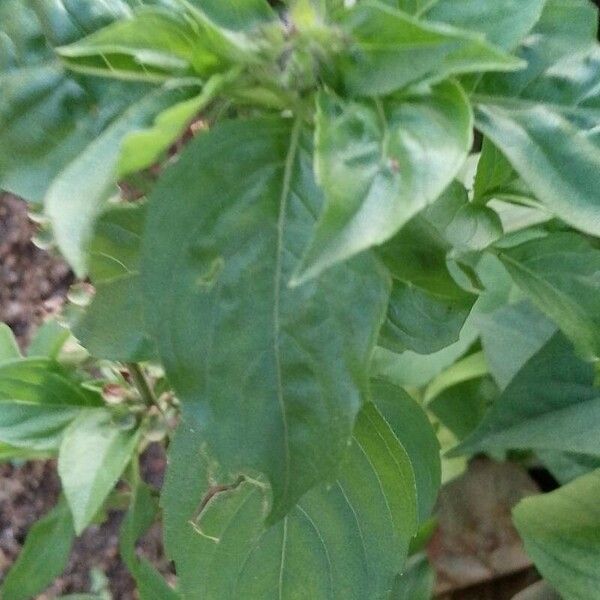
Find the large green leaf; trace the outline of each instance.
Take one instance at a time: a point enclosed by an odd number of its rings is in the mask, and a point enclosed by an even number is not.
[[[57,506],[48,514],[33,525],[27,535],[26,540],[17,560],[6,576],[0,589],[3,600],[29,600],[36,597],[60,575],[67,565],[75,535],[72,518],[65,500],[60,500]]]
[[[27,448],[31,450],[57,450],[64,428],[84,409],[88,409],[103,405],[101,399],[97,394],[84,389],[73,380],[68,373],[53,361],[41,358],[29,358],[9,361],[0,364],[0,440],[14,446]]]
[[[596,235],[600,234],[600,205],[593,190],[600,186],[600,140],[595,132],[600,115],[600,48],[591,37],[597,18],[590,3],[574,3],[574,15],[558,12],[555,2],[550,2],[535,35],[523,46],[522,55],[529,62],[526,71],[512,75],[488,75],[478,88],[475,97],[477,126],[505,155],[527,185],[549,210],[575,228]],[[576,17],[580,12],[589,19],[587,23]]]
[[[90,250],[90,275],[96,290],[94,298],[75,325],[73,331],[87,350],[96,357],[129,362],[147,360],[156,356],[155,344],[147,332],[139,273],[141,237],[145,221],[146,209],[144,204],[125,204],[112,206],[99,217]]]
[[[76,531],[79,535],[92,521],[116,483],[135,452],[139,438],[139,429],[133,427],[126,429],[113,422],[110,412],[104,409],[83,411],[71,424],[65,432],[59,451],[58,469],[65,495],[71,510]]]
[[[366,255],[347,263],[302,286],[291,289],[288,284],[323,200],[312,178],[312,158],[307,137],[301,136],[299,127],[279,118],[221,124],[192,142],[154,190],[149,207],[142,272],[145,283],[146,307],[169,379],[182,399],[184,415],[196,421],[210,452],[230,475],[258,471],[266,474],[273,489],[272,521],[285,515],[303,493],[322,480],[332,479],[345,452],[368,380],[368,363],[387,302],[389,282],[372,257]]]
[[[518,449],[560,450],[600,456],[600,390],[594,386],[595,374],[594,366],[579,359],[566,339],[558,332],[531,358],[514,378],[494,404],[478,428],[458,448],[456,452],[471,453],[480,451]]]
[[[428,23],[373,0],[358,2],[355,8],[347,12],[344,25],[354,40],[354,48],[340,56],[339,65],[347,91],[354,95],[380,96],[421,81],[440,81],[454,74],[517,69],[524,65],[521,61],[488,44],[482,36],[447,25]]]
[[[422,17],[428,20],[437,21],[485,35],[486,39],[493,44],[508,50],[513,49],[525,36],[540,18],[545,0],[434,0],[426,4],[425,10],[420,12]]]
[[[403,100],[348,102],[323,92],[318,96],[315,164],[319,181],[325,191],[326,203],[313,238],[304,256],[296,281],[305,280],[367,248],[385,242],[422,209],[436,199],[450,183],[465,160],[472,141],[472,119],[469,105],[461,87],[452,83],[445,83],[435,88],[430,94],[409,96]]]
[[[220,479],[203,450],[204,440],[191,423],[183,423],[170,451],[171,458],[163,500],[165,515],[167,550],[175,561],[183,595],[188,599],[236,598],[271,599],[312,598],[345,600],[386,597],[406,558],[409,540],[415,532],[417,521],[415,483],[408,455],[391,428],[372,405],[365,405],[357,420],[353,441],[336,482],[331,485],[321,485],[308,492],[283,520],[265,530],[264,519],[268,511],[264,487],[250,479]],[[234,485],[219,488],[216,482]]]
[[[590,600],[598,597],[600,582],[600,504],[598,500],[600,496],[600,470],[580,478],[552,493],[525,499],[513,510],[514,521],[525,545],[526,550],[543,576],[554,586],[564,600]]]
[[[574,233],[553,233],[544,238],[540,238],[501,252],[500,258],[515,282],[530,298],[534,304],[554,321],[571,340],[582,354],[587,357],[600,357],[600,250],[593,246],[589,241]]]

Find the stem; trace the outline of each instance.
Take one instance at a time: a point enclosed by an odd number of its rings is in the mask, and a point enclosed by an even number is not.
[[[156,406],[162,414],[163,411],[141,367],[136,363],[126,363],[133,379],[134,383],[144,402],[148,407],[152,406]]]

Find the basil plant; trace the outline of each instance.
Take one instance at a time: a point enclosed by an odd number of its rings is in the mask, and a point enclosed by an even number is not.
[[[0,454],[4,460],[56,457],[64,492],[57,506],[31,529],[22,554],[1,585],[4,600],[33,599],[63,571],[75,537],[116,509],[126,510],[119,547],[142,599],[355,600],[431,598],[434,578],[424,556],[439,485],[459,475],[469,457],[481,454],[545,468],[556,481],[556,491],[522,500],[512,515],[527,552],[546,581],[567,600],[600,599],[600,389],[600,58],[596,8],[584,0],[0,0],[0,188],[25,199],[47,242],[68,261],[78,280],[59,320],[44,324],[23,357],[7,327],[0,329]],[[168,582],[136,549],[136,542],[156,520],[162,523],[166,551],[177,575]],[[140,476],[139,454],[156,441],[168,448],[168,470],[161,491]]]

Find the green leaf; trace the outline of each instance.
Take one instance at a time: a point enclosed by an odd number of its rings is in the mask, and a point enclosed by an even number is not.
[[[346,89],[351,95],[383,96],[421,81],[436,82],[457,74],[491,71],[510,71],[524,67],[523,62],[490,45],[479,35],[449,26],[425,22],[373,0],[367,0],[357,4],[355,8],[347,12],[344,25],[354,40],[354,49],[339,56],[339,63]]]
[[[139,437],[139,428],[123,429],[113,422],[110,414],[105,408],[82,412],[72,423],[64,434],[59,452],[58,469],[65,495],[72,512],[76,532],[80,534],[92,521],[117,482],[136,450]]]
[[[470,310],[469,306],[458,306],[452,303],[436,297],[410,284],[394,281],[386,320],[380,334],[379,344],[396,352],[401,352],[407,349],[423,354],[430,354],[446,347],[457,341]]]
[[[367,387],[369,362],[374,341],[385,311],[389,290],[388,278],[371,256],[365,255],[330,271],[305,285],[291,289],[288,284],[322,201],[312,176],[309,138],[300,134],[299,127],[279,118],[222,123],[193,141],[155,189],[150,201],[142,270],[148,312],[167,375],[182,400],[184,416],[198,421],[209,451],[231,476],[258,471],[266,474],[274,492],[270,521],[283,517],[303,493],[321,481],[334,478]]]
[[[544,238],[539,238],[500,252],[500,258],[514,281],[529,297],[534,304],[556,323],[571,340],[582,354],[587,357],[600,357],[600,281],[598,275],[600,271],[600,251],[584,238],[574,233],[554,233]]]
[[[461,440],[474,431],[476,427],[480,424],[490,407],[499,395],[499,390],[490,377],[483,376],[466,379],[448,387],[439,393],[427,405],[428,410],[446,427],[452,432],[457,439]]]
[[[139,269],[141,238],[146,216],[146,206],[142,204],[125,204],[111,207],[99,217],[90,250],[90,275],[96,289],[95,296],[73,328],[73,333],[93,356],[126,362],[138,362],[154,358],[157,353],[154,340],[150,338],[145,320]]]
[[[434,379],[427,387],[424,393],[424,402],[428,403],[444,391],[460,383],[482,377],[488,373],[488,367],[483,353],[477,352],[466,357],[455,363],[450,366]]]
[[[213,21],[223,27],[233,30],[241,30],[250,29],[260,24],[271,21],[276,18],[276,14],[266,0],[244,0],[242,3],[238,0],[190,0],[190,4],[197,6]]]
[[[24,545],[17,560],[6,576],[3,583],[1,590],[3,600],[28,600],[35,597],[54,581],[66,568],[75,534],[72,519],[66,502],[61,499],[55,508],[32,526],[28,534]]]
[[[505,388],[522,367],[550,338],[556,331],[556,326],[526,300],[515,304],[507,305],[489,313],[483,313],[477,316],[477,322],[481,332],[481,339],[486,359],[490,372],[501,389]]]
[[[371,385],[372,398],[373,402],[404,448],[408,455],[414,472],[419,522],[424,523],[430,516],[437,498],[441,482],[440,447],[435,432],[426,414],[419,404],[401,388],[382,381],[373,381]]]
[[[56,241],[61,251],[79,277],[83,277],[87,272],[89,247],[93,233],[94,223],[104,203],[116,190],[116,183],[120,144],[130,132],[147,127],[156,115],[179,98],[181,93],[177,90],[159,89],[133,104],[98,137],[84,149],[78,155],[53,181],[45,197],[45,209],[51,221]]]
[[[571,346],[559,332],[553,336],[526,364],[514,378],[494,404],[477,430],[460,445],[454,453],[473,453],[481,451],[519,449],[559,450],[600,456],[600,427],[600,390],[594,387],[595,372],[593,365],[584,362],[575,355]]]
[[[130,11],[127,5],[117,0],[109,0],[91,5],[91,0],[66,0],[67,11],[62,4],[37,0],[32,3],[34,10],[26,3],[19,0],[4,0],[0,8],[0,36],[3,40],[0,50],[0,86],[3,90],[0,105],[0,187],[34,202],[41,202],[49,184],[57,173],[78,156],[135,97],[139,89],[124,89],[118,85],[106,86],[105,82],[70,76],[65,72],[47,43],[67,43]]]
[[[536,454],[543,464],[557,481],[562,485],[571,481],[596,469],[600,469],[600,457],[581,454],[548,450],[546,451],[538,451]]]
[[[463,307],[469,306],[474,299],[473,295],[465,292],[457,283],[448,270],[448,256],[453,249],[448,237],[448,231],[455,217],[467,203],[466,189],[454,181],[434,203],[417,214],[390,240],[378,249],[378,253],[396,280],[411,284],[433,296]]]
[[[461,331],[458,341],[440,351],[427,355],[421,355],[408,350],[400,354],[388,351],[382,348],[377,348],[373,356],[372,375],[400,386],[423,386],[449,367],[473,345],[479,336],[477,321],[477,314],[494,310],[508,301],[513,284],[501,262],[492,254],[484,254],[475,266],[475,274],[484,290],[478,298]],[[398,249],[398,260],[394,260],[394,252],[387,252],[389,245],[383,246],[386,251],[383,255],[387,265],[392,268],[393,275],[406,273],[400,277],[420,278],[424,285],[428,283],[436,290],[455,290],[464,294],[447,272],[443,263],[442,244],[439,231],[426,236],[419,242],[417,231],[427,231],[425,220],[422,229],[414,229],[414,237],[408,238],[406,245],[396,245],[395,241],[401,237],[397,235],[390,249]],[[431,279],[426,275],[431,267]],[[419,258],[413,262],[411,256]],[[445,220],[441,219],[439,223],[443,224]]]
[[[600,496],[600,471],[595,471],[549,494],[527,498],[519,503],[513,513],[515,524],[524,542],[526,551],[542,574],[565,600],[586,600],[597,597],[600,583],[600,573],[597,568],[600,561],[600,504],[597,500]]]
[[[455,83],[444,83],[427,95],[407,97],[401,103],[394,100],[382,101],[346,102],[324,92],[319,95],[317,109],[316,154],[315,162],[319,181],[325,192],[326,204],[296,277],[296,284],[317,275],[325,269],[370,247],[385,242],[422,209],[435,200],[450,183],[465,160],[471,144],[472,126],[470,107],[463,92]]]
[[[171,10],[158,7],[144,7],[135,12],[131,18],[120,20],[69,45],[57,48],[58,53],[70,68],[86,73],[146,81],[162,82],[171,76],[185,77],[194,73],[206,75],[222,67],[219,57],[210,51],[210,46],[193,25],[190,18]]]
[[[40,451],[13,446],[0,441],[0,461],[25,460],[43,460],[51,457],[52,453],[47,451]]]
[[[20,358],[21,354],[17,343],[11,328],[6,324],[0,322],[0,364],[9,361]]]
[[[593,190],[600,185],[600,138],[594,133],[599,117],[600,46],[592,42],[589,29],[597,20],[590,3],[575,3],[592,22],[580,24],[580,18],[558,13],[566,21],[558,23],[552,9],[555,3],[551,2],[535,33],[520,51],[529,64],[525,71],[511,75],[488,75],[477,89],[475,96],[477,126],[503,153],[526,184],[543,204],[554,214],[575,228],[594,235],[600,234],[600,209]]]
[[[484,138],[481,152],[477,167],[476,175],[474,183],[474,201],[478,203],[486,202],[494,198],[502,200],[519,202],[525,199],[530,201],[531,193],[508,161],[504,156],[488,139]]]
[[[321,598],[345,600],[386,597],[407,555],[409,540],[417,530],[415,484],[408,456],[391,428],[372,405],[365,405],[357,421],[353,441],[336,483],[317,487],[308,492],[283,520],[265,530],[264,518],[268,510],[264,487],[258,482],[243,478],[227,488],[211,487],[221,480],[203,451],[204,441],[191,423],[184,423],[174,441],[163,499],[168,553],[175,559],[182,594],[189,599],[230,598]]]
[[[175,104],[158,114],[152,126],[146,129],[132,132],[126,136],[121,145],[121,155],[118,167],[119,176],[122,176],[139,171],[157,162],[170,146],[201,111],[229,84],[237,77],[238,71],[234,69],[227,73],[213,75],[205,84],[199,94],[191,98]]]
[[[175,600],[180,597],[166,582],[146,558],[138,557],[136,551],[136,541],[147,532],[155,521],[158,513],[158,503],[156,495],[151,488],[141,481],[138,473],[132,492],[131,503],[121,526],[119,547],[121,556],[127,567],[137,582],[137,590],[141,600]],[[137,465],[133,468],[137,469]]]
[[[57,449],[65,427],[78,415],[83,408],[88,409],[103,405],[100,396],[83,388],[69,376],[68,372],[52,361],[41,358],[29,358],[6,362],[0,365],[0,440],[11,445],[37,451],[45,451]]]
[[[36,332],[28,347],[27,352],[29,357],[43,357],[56,360],[65,344],[70,336],[70,331],[53,319],[42,324]]]
[[[395,581],[393,590],[390,596],[390,600],[431,600],[434,596],[435,576],[435,572],[429,562],[426,554],[418,554],[411,558],[403,572]]]
[[[486,39],[491,43],[507,50],[512,50],[519,43],[538,21],[546,0],[496,0],[492,2],[488,0],[434,0],[426,5],[425,10],[421,12],[421,17],[431,21],[437,21],[485,35]]]

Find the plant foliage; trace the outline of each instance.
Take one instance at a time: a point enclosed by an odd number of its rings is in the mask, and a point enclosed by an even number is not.
[[[515,509],[515,522],[538,569],[566,600],[598,599],[600,396],[597,367],[600,353],[600,47],[596,41],[597,12],[587,0],[245,0],[0,0],[0,189],[22,196],[79,279],[59,320],[43,325],[23,357],[8,327],[0,326],[0,459],[56,458],[65,496],[31,531],[21,556],[1,587],[4,600],[25,600],[41,592],[64,567],[73,538],[114,508],[127,508],[119,548],[143,599],[324,599],[426,598],[432,595],[433,574],[417,541],[425,536],[439,486],[453,468],[439,446],[463,457],[483,452],[541,462],[566,486],[547,495],[525,500]],[[173,588],[135,550],[136,542],[157,519],[163,521],[166,549],[178,572]],[[139,477],[139,455],[156,440],[168,446],[169,466],[163,490],[154,490]],[[39,554],[40,546],[53,546],[50,561]]]

